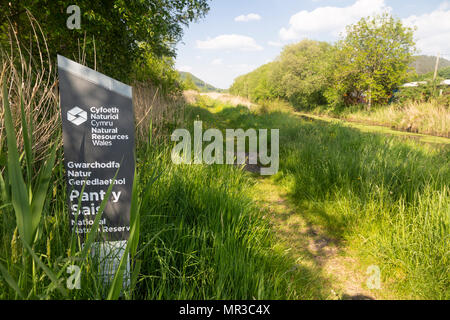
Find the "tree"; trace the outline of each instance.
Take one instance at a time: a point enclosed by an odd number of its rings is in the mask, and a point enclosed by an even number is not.
[[[191,74],[188,73],[186,76],[185,80],[183,82],[183,89],[186,90],[191,90],[200,91],[196,84],[195,83],[193,79]]]
[[[94,66],[94,40],[95,38],[96,60],[99,70],[124,81],[128,80],[133,68],[148,61],[148,54],[158,58],[175,56],[175,44],[181,39],[183,32],[183,27],[205,15],[209,9],[208,0],[76,0],[76,5],[80,7],[81,15],[81,29],[67,29],[66,22],[70,15],[66,13],[67,7],[75,3],[70,0],[22,0],[20,1],[0,1],[0,29],[4,37],[0,36],[0,46],[8,48],[7,38],[3,32],[16,32],[20,42],[27,44],[34,33],[33,29],[28,20],[27,11],[31,13],[39,23],[47,40],[50,56],[55,57],[56,53],[62,54],[72,59],[79,60],[79,52],[84,48],[88,65]]]
[[[264,65],[246,75],[237,78],[230,89],[230,92],[249,98],[254,101],[271,100],[279,98],[284,99],[289,101],[298,108],[310,108],[321,104],[325,104],[326,100],[323,94],[329,83],[328,71],[330,58],[333,47],[329,43],[310,40],[304,40],[296,44],[290,45],[285,47],[279,57],[273,62]]]
[[[275,91],[279,97],[288,99],[295,107],[306,109],[322,104],[326,103],[323,93],[329,82],[327,74],[329,63],[329,58],[332,48],[329,43],[310,40],[304,40],[296,44],[286,46],[277,60],[272,76],[271,82],[273,83]]]
[[[276,96],[273,91],[273,84],[271,81],[271,75],[274,69],[274,63],[272,62],[266,64],[247,74],[236,78],[233,84],[230,88],[230,92],[233,94],[242,96],[257,102],[264,100],[268,100],[276,98]]]
[[[333,64],[333,70],[334,86],[327,91],[327,97],[334,103],[342,101],[346,104],[353,104],[364,101],[369,105],[386,103],[394,92],[406,79],[409,66],[412,61],[412,56],[414,52],[413,29],[403,26],[401,22],[386,13],[381,15],[361,19],[358,23],[348,26],[346,30],[346,37],[337,43],[337,48]]]

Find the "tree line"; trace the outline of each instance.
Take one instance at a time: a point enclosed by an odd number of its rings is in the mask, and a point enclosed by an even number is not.
[[[348,106],[364,103],[370,106],[377,104],[385,104],[391,99],[394,92],[408,79],[411,63],[415,52],[414,29],[403,25],[401,21],[387,13],[383,14],[364,18],[355,24],[347,26],[344,34],[338,42],[332,44],[325,42],[306,39],[298,43],[286,46],[276,60],[262,66],[250,73],[237,78],[230,89],[231,93],[246,97],[256,102],[264,100],[281,99],[287,100],[299,109],[310,109],[319,105],[342,106]]]

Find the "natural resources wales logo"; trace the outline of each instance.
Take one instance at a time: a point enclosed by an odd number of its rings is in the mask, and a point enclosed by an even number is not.
[[[76,106],[67,112],[67,119],[74,124],[78,126],[87,121],[87,112],[83,110],[77,106]]]

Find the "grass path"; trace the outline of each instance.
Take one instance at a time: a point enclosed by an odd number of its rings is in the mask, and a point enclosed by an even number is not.
[[[298,273],[305,269],[311,270],[310,276],[316,278],[310,282],[321,286],[320,290],[326,299],[363,300],[369,300],[393,298],[389,292],[376,289],[372,290],[368,289],[366,284],[368,277],[366,273],[367,267],[356,258],[342,242],[326,232],[321,226],[311,223],[308,219],[290,200],[286,190],[268,178],[256,178],[254,198],[269,215],[272,226],[280,245],[296,261]]]

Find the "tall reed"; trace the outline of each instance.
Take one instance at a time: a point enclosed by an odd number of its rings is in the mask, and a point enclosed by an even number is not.
[[[136,132],[138,140],[146,141],[149,136],[153,137],[152,143],[163,141],[167,141],[173,129],[180,126],[184,120],[184,111],[185,101],[182,96],[174,95],[168,95],[164,96],[159,89],[150,83],[137,82],[133,84],[133,104],[136,122]]]

